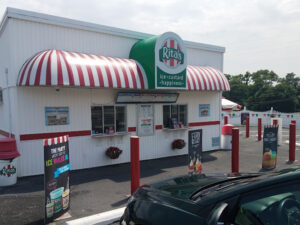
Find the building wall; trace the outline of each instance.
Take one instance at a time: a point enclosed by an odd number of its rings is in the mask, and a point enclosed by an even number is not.
[[[20,87],[18,92],[19,106],[20,110],[18,115],[19,121],[20,135],[73,131],[91,130],[91,106],[95,104],[103,104],[107,105],[114,104],[116,95],[119,90],[108,89],[62,88],[57,92],[55,88],[47,87],[35,87],[37,88]],[[130,132],[124,136],[106,137],[81,136],[70,138],[70,157],[72,170],[100,166],[129,162],[130,158],[130,135],[136,135],[136,132]],[[214,121],[220,121],[219,106],[220,96],[220,92],[180,92],[178,100],[178,104],[188,104],[188,123]],[[178,155],[187,154],[187,147],[181,150],[171,150],[171,144],[174,139],[181,138],[188,142],[188,130],[167,131],[165,130],[155,130],[154,136],[141,137],[140,144],[140,156],[141,160]],[[41,138],[38,140],[28,140],[20,141],[18,145],[20,150],[21,156],[19,160],[19,176],[23,176],[39,174],[43,173],[43,142]],[[50,126],[45,126],[45,106],[69,106],[70,125]],[[220,147],[212,147],[211,138],[220,136],[220,125],[209,125],[198,127],[190,127],[190,129],[203,129],[203,147],[204,151],[215,149]],[[137,106],[134,104],[127,104],[127,115],[128,127],[137,127]],[[105,150],[110,146],[116,146],[124,150],[119,159],[113,160],[106,157]],[[155,125],[163,125],[163,117],[162,104],[154,104],[155,119]],[[199,104],[211,104],[211,116],[199,118]]]

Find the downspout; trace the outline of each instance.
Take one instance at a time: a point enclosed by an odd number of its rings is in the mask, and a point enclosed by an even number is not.
[[[11,107],[10,91],[9,85],[8,72],[8,68],[5,69],[6,80],[8,97],[8,105],[9,121],[9,138],[13,137],[12,136],[12,122]]]

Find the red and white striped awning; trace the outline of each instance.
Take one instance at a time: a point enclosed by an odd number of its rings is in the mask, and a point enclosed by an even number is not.
[[[107,57],[90,54],[86,54],[56,50],[46,50],[35,55],[26,62],[21,69],[19,74],[18,83],[19,86],[70,86],[97,87],[118,88],[141,89],[148,89],[148,83],[146,75],[141,65],[139,65],[135,60]]]
[[[192,66],[188,65],[187,68],[187,82],[188,88],[189,90],[210,91],[229,91],[230,89],[229,83],[227,79],[223,73],[218,70],[211,67],[203,66]]]

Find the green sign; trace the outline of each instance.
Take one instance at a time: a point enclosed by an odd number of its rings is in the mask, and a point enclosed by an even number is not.
[[[10,177],[12,175],[16,173],[16,169],[15,167],[11,167],[7,166],[9,167],[3,167],[2,171],[1,169],[0,171],[0,175],[2,176],[6,176]]]

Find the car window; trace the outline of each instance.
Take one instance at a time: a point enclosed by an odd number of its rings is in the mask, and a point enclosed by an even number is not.
[[[234,224],[239,225],[280,225],[284,224],[289,225],[296,224],[300,224],[300,183],[287,183],[273,186],[257,190],[254,192],[241,197],[237,212],[234,219]]]

